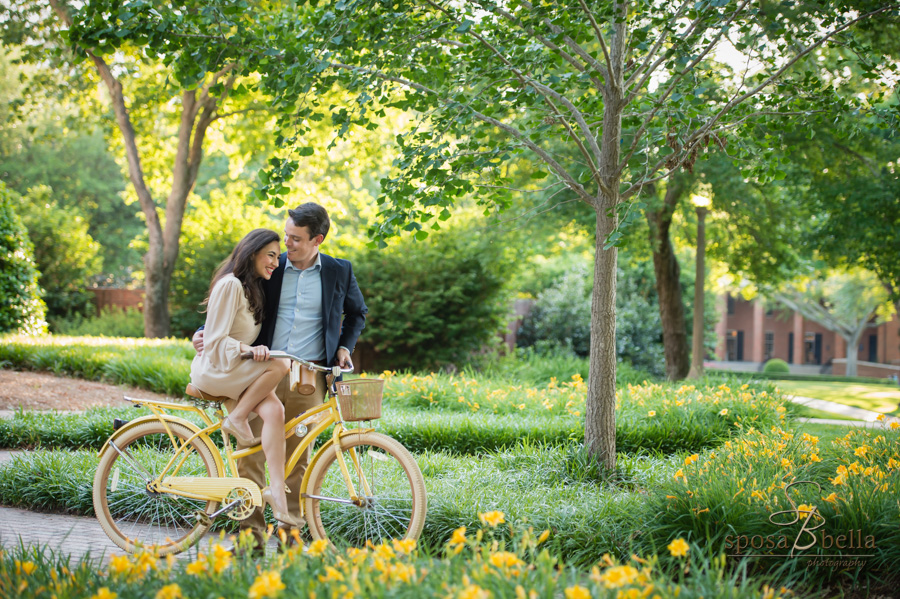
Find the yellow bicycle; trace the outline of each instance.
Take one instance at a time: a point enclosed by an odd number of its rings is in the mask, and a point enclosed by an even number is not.
[[[224,457],[209,435],[222,427],[224,397],[211,397],[189,384],[185,394],[204,401],[214,410],[215,421],[206,410],[194,404],[126,398],[137,407],[147,407],[153,414],[125,422],[116,420],[115,431],[101,450],[99,465],[93,483],[93,504],[99,523],[113,542],[127,552],[150,550],[162,555],[181,552],[197,543],[219,516],[243,521],[262,503],[260,488],[251,480],[237,476],[236,461],[261,450],[261,445],[233,451],[229,435],[224,435]],[[304,453],[327,428],[334,427],[328,439],[317,448],[302,479],[299,503],[313,538],[360,546],[369,540],[416,539],[421,534],[428,506],[423,476],[410,452],[393,438],[377,432],[367,423],[380,417],[382,379],[338,380],[342,369],[322,367],[283,352],[272,352],[272,358],[291,358],[295,374],[300,368],[325,372],[328,391],[324,403],[285,423],[285,436],[296,435],[303,440],[287,459],[286,475],[291,473]],[[205,427],[170,412],[196,414]],[[345,427],[346,422],[359,422],[356,428]]]

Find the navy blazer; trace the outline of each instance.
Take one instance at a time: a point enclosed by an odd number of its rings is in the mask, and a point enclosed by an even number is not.
[[[326,362],[329,367],[334,364],[338,348],[344,346],[352,352],[359,336],[365,325],[366,315],[368,311],[354,275],[350,261],[331,257],[320,252],[321,266],[323,324],[325,339]],[[276,322],[286,260],[286,253],[282,253],[279,259],[279,267],[272,274],[271,279],[262,281],[265,297],[264,318],[259,336],[253,345],[264,345],[271,348]]]

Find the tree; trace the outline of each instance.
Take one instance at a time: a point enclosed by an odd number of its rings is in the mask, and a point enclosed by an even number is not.
[[[844,103],[804,66],[811,54],[835,37],[848,44],[852,26],[897,7],[893,4],[752,4],[747,0],[668,3],[612,2],[546,2],[478,0],[466,3],[342,0],[326,4],[287,6],[258,15],[259,28],[223,28],[218,17],[201,15],[184,28],[181,17],[148,11],[143,2],[124,2],[113,30],[144,41],[157,52],[177,53],[173,63],[187,69],[187,59],[218,57],[200,67],[210,72],[240,55],[252,62],[279,113],[277,141],[282,150],[262,176],[261,196],[277,198],[296,168],[298,158],[315,151],[302,139],[308,120],[328,113],[339,134],[349,134],[354,126],[375,127],[384,105],[415,111],[416,119],[398,140],[401,153],[392,176],[383,180],[382,209],[376,239],[406,230],[423,239],[427,227],[437,228],[458,199],[482,190],[475,198],[487,209],[505,209],[511,201],[504,169],[498,168],[524,151],[535,155],[554,178],[549,185],[564,187],[597,213],[591,337],[591,363],[585,425],[586,448],[609,468],[615,465],[615,315],[617,243],[621,228],[641,212],[633,201],[649,185],[694,162],[710,143],[739,155],[759,151],[759,144],[743,145],[740,136],[759,124],[792,129],[813,111]],[[317,101],[317,93],[340,82],[357,96],[355,106],[332,106]],[[733,68],[712,60],[717,49],[731,44],[748,59]],[[576,159],[563,162],[547,148],[547,138],[564,138]],[[784,175],[768,164],[755,173],[762,181]],[[247,4],[219,0],[217,8]],[[170,31],[163,40],[155,31]]]
[[[775,299],[809,319],[840,335],[845,339],[847,347],[846,376],[856,376],[858,348],[861,337],[865,330],[889,321],[893,310],[887,292],[874,273],[859,268],[843,271],[831,271],[826,278],[809,280],[794,285],[774,294]]]
[[[46,324],[44,318],[46,308],[41,298],[42,293],[38,285],[39,274],[33,260],[33,247],[28,237],[26,229],[13,209],[13,195],[0,181],[0,333],[17,332],[28,334],[38,334],[46,331]]]
[[[127,8],[116,2],[93,2],[76,9],[58,0],[49,0],[76,63],[86,60],[93,70],[82,70],[83,75],[98,76],[108,94],[126,158],[128,177],[144,218],[147,232],[147,250],[144,256],[144,275],[145,297],[144,310],[145,334],[149,337],[164,337],[170,334],[168,294],[179,250],[181,226],[188,198],[197,180],[207,135],[214,123],[224,117],[251,112],[260,106],[239,82],[241,67],[238,61],[230,60],[207,73],[194,78],[195,68],[189,72],[173,71],[154,60],[160,56],[138,52],[126,39],[130,31],[119,24],[130,16]],[[167,155],[140,150],[160,143],[169,144],[164,125],[170,117],[176,119],[175,143],[164,210],[158,205],[152,190],[163,183],[155,177],[162,167],[153,161]],[[188,23],[207,3],[199,2],[194,5],[157,8]],[[246,23],[253,18],[249,15],[232,12],[231,16]],[[8,21],[6,27],[21,32],[21,21]],[[141,75],[159,75],[158,84],[152,76],[140,80]],[[217,18],[228,18],[211,7]],[[207,64],[197,55],[192,60]]]

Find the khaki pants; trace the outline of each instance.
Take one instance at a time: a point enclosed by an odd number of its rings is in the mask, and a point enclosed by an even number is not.
[[[310,395],[302,395],[290,390],[290,375],[285,376],[275,389],[276,394],[285,406],[285,422],[312,408],[322,404],[326,393],[325,373],[317,372],[316,391]],[[293,471],[286,478],[286,483],[290,491],[287,496],[290,515],[300,519],[300,486],[310,458],[310,447],[301,457]],[[266,485],[266,460],[263,452],[260,451],[236,461],[238,474],[253,481],[261,488]],[[241,529],[250,528],[259,546],[263,548],[267,528],[262,509],[256,508],[249,518],[241,522]],[[286,440],[286,460],[289,460],[296,447],[301,443],[302,439],[293,434]],[[261,435],[262,419],[258,417],[249,421],[254,436]],[[243,449],[241,445],[237,443],[237,449]]]

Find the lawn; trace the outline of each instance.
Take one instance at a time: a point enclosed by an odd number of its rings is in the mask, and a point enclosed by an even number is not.
[[[381,373],[387,381],[384,417],[375,426],[411,448],[422,470],[429,498],[426,525],[414,555],[409,546],[388,544],[319,555],[281,554],[258,564],[232,560],[214,548],[190,564],[149,564],[150,557],[119,560],[105,570],[85,562],[67,596],[120,596],[159,596],[208,596],[221,587],[237,589],[228,596],[270,596],[262,591],[292,588],[308,596],[479,597],[682,597],[767,597],[835,592],[848,579],[880,591],[897,581],[877,573],[900,561],[897,497],[900,493],[900,426],[892,422],[864,428],[797,423],[794,416],[823,415],[788,404],[770,381],[749,383],[739,380],[705,379],[688,384],[619,381],[616,397],[617,468],[606,472],[583,449],[586,387],[581,364],[557,364],[550,377],[524,370],[441,373]],[[98,448],[112,431],[113,418],[139,415],[131,409],[99,408],[78,415],[20,413],[0,423],[0,447],[40,447],[0,467],[0,503],[31,509],[91,515],[91,484]],[[9,338],[0,348],[0,359],[22,368],[54,367],[62,373],[158,388],[183,388],[188,350],[183,343],[132,346],[121,340],[103,340],[102,349],[88,339],[46,339],[31,343]],[[800,517],[813,507],[831,535],[848,530],[875,543],[865,565],[836,571],[806,567],[827,548],[817,546],[796,557],[781,545],[768,554],[750,554],[746,541],[797,537]],[[0,588],[21,588],[27,598],[59,585],[56,559],[6,548],[0,556]],[[233,521],[218,524],[234,531]]]
[[[805,381],[776,381],[777,387],[785,393],[830,401],[890,415],[900,415],[898,407],[900,403],[900,387],[893,385],[866,384],[825,381],[821,382]]]

